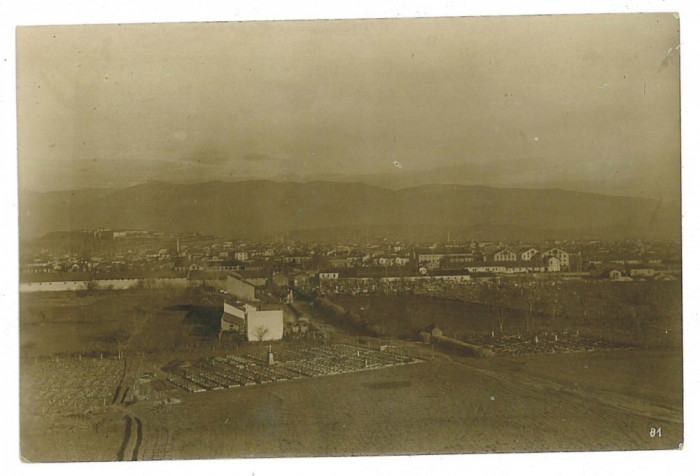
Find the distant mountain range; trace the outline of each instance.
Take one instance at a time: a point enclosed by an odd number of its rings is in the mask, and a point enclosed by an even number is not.
[[[618,239],[628,238],[665,239],[680,239],[680,203],[558,190],[515,189],[454,185],[426,185],[395,190],[359,183],[317,181],[305,183],[262,181],[227,182],[214,181],[191,184],[151,182],[119,190],[95,189],[39,193],[26,191],[20,193],[20,235],[25,238],[38,237],[50,232],[100,228],[157,230],[167,232],[197,232],[232,238],[265,239],[284,234],[295,238],[318,239],[361,238],[368,233],[407,239],[445,237],[448,232],[454,239],[503,240],[563,238]]]
[[[278,182],[328,182],[359,183],[395,190],[432,184],[479,186],[489,186],[502,188],[555,189],[652,199],[678,200],[680,196],[680,169],[641,161],[630,167],[621,170],[613,161],[597,160],[593,161],[559,160],[555,158],[523,157],[506,160],[471,161],[466,163],[419,168],[414,164],[394,165],[390,162],[382,162],[370,173],[343,171],[342,167],[331,169],[314,168],[297,159],[277,159],[260,154],[250,153],[245,162],[225,161],[221,163],[202,160],[187,161],[146,159],[94,160],[73,160],[66,163],[53,161],[20,162],[20,189],[40,191],[63,190],[76,190],[93,187],[119,189],[155,181],[177,184],[196,184],[213,181],[237,182],[267,180]]]
[[[632,197],[673,200],[680,196],[680,175],[674,175],[674,171],[657,167],[639,167],[620,175],[605,162],[587,163],[573,162],[562,164],[525,159],[498,162],[474,163],[442,166],[425,170],[396,169],[389,172],[369,174],[317,174],[313,176],[314,180],[338,182],[357,182],[396,190],[430,184],[481,186],[491,186],[501,188],[554,189]],[[270,178],[281,181],[310,181],[309,177],[289,175]]]

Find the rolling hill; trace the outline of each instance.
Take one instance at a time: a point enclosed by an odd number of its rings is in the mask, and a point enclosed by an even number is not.
[[[284,234],[310,239],[336,239],[367,231],[405,238],[440,236],[451,230],[453,237],[463,234],[481,239],[593,238],[602,239],[643,238],[680,239],[680,203],[557,190],[509,189],[477,186],[443,185],[426,185],[395,190],[360,183],[316,182],[305,183],[261,181],[227,182],[216,181],[196,184],[178,184],[151,182],[119,190],[93,189],[42,193],[20,192],[20,236],[37,237],[49,232],[99,228],[156,230],[167,232],[198,232],[220,236],[259,239]]]

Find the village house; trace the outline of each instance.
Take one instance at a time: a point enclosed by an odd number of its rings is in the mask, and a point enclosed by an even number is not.
[[[185,258],[179,258],[174,261],[173,269],[177,271],[200,271],[205,268],[200,264],[197,261]]]
[[[508,249],[504,249],[499,251],[494,254],[493,261],[498,262],[505,262],[516,261],[518,257],[516,253]]]
[[[559,263],[560,269],[564,271],[568,271],[570,266],[570,260],[569,253],[558,248],[552,248],[542,253],[542,257],[545,258],[550,257],[554,257],[558,259]]]
[[[289,255],[282,257],[282,263],[287,264],[303,265],[312,259],[310,255]]]
[[[339,279],[340,273],[339,271],[335,270],[327,270],[319,272],[319,279],[321,282],[329,280],[332,280]]]
[[[519,256],[520,256],[520,260],[525,261],[532,261],[535,256],[539,254],[539,251],[533,248],[531,248],[526,251],[521,252]]]
[[[244,262],[248,260],[249,258],[249,253],[246,251],[237,251],[235,252],[234,253],[234,259],[238,261]]]
[[[348,259],[346,258],[333,258],[329,260],[329,264],[331,268],[341,268],[348,267],[350,264]]]
[[[446,264],[453,263],[465,263],[473,261],[473,253],[469,250],[458,248],[450,248],[440,249],[437,248],[433,249],[421,250],[415,253],[416,260],[419,265],[427,267],[429,269],[436,269],[441,267]]]
[[[635,277],[653,277],[655,274],[655,269],[651,268],[634,267],[629,269],[629,276],[634,278]]]
[[[418,254],[418,263],[423,266],[429,269],[435,269],[439,268],[442,259],[444,255],[440,253],[428,254],[429,253]]]
[[[555,256],[544,256],[543,259],[545,270],[548,272],[561,272],[562,268],[561,262],[559,258]]]

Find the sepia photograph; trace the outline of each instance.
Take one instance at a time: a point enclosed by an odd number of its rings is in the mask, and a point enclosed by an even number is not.
[[[32,25],[16,27],[18,272],[19,446],[23,463],[93,462],[661,450],[678,451],[684,446],[683,265],[681,214],[681,34],[679,13],[641,13]]]

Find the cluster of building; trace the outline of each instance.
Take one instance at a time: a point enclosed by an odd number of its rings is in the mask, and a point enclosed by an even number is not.
[[[474,273],[486,272],[495,273],[517,273],[570,271],[571,261],[570,253],[558,248],[551,248],[542,252],[532,247],[520,250],[504,247],[492,253],[477,252],[467,249],[457,249],[451,248],[420,250],[416,252],[416,257],[421,273],[426,274],[427,270],[449,268],[463,268]],[[581,262],[579,253],[576,262],[579,266]]]
[[[22,248],[19,278],[25,282],[42,281],[63,281],[99,279],[133,279],[188,278],[224,280],[232,271],[255,286],[272,286],[283,290],[288,287],[309,289],[323,282],[341,279],[368,279],[401,280],[434,279],[461,281],[484,275],[543,273],[582,273],[609,278],[609,273],[619,271],[623,276],[638,277],[651,270],[655,273],[671,268],[680,271],[680,244],[676,242],[650,242],[632,241],[606,242],[593,240],[501,243],[503,242],[427,243],[403,242],[376,237],[365,242],[311,243],[277,239],[271,242],[252,242],[241,240],[229,240],[196,234],[168,234],[135,230],[97,230],[89,232],[73,232],[44,241],[42,245]],[[67,243],[62,249],[56,249],[56,243]]]
[[[284,331],[284,322],[283,311],[277,306],[265,305],[256,297],[256,292],[260,287],[236,274],[232,274],[226,277],[225,292],[227,298],[224,303],[221,319],[220,337],[226,333],[243,334],[248,341],[266,341],[282,339]]]
[[[280,340],[285,332],[282,304],[291,300],[291,292],[369,292],[373,289],[388,289],[398,293],[410,288],[427,289],[458,286],[462,283],[487,280],[503,275],[533,274],[539,276],[586,276],[618,281],[642,279],[674,279],[681,274],[680,243],[631,241],[607,242],[593,240],[504,243],[500,242],[432,243],[402,242],[378,237],[364,242],[319,243],[276,240],[272,242],[249,242],[242,240],[229,240],[196,234],[172,234],[138,231],[95,230],[88,232],[70,232],[47,238],[22,248],[20,255],[20,282],[44,290],[74,289],[68,286],[80,280],[86,288],[100,280],[113,289],[125,289],[142,280],[161,280],[163,285],[189,286],[198,283],[214,286],[226,295],[221,321],[221,334],[239,334],[252,341]]]

